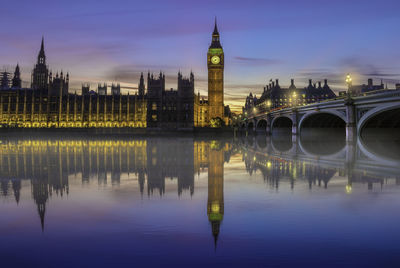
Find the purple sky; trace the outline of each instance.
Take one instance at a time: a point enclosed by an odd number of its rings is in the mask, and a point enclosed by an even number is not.
[[[81,82],[91,82],[94,89],[97,82],[120,82],[123,87],[136,87],[140,71],[165,71],[167,78],[167,87],[176,87],[176,74],[180,70],[187,76],[192,68],[196,78],[196,89],[206,96],[207,90],[206,55],[213,28],[214,16],[217,16],[225,58],[225,95],[226,103],[236,108],[243,104],[245,96],[251,91],[259,94],[271,78],[279,78],[281,86],[289,84],[290,78],[295,78],[297,86],[304,87],[309,77],[317,81],[328,78],[331,85],[336,91],[344,87],[344,77],[347,72],[351,72],[356,83],[365,83],[368,77],[383,79],[391,87],[400,80],[400,14],[400,0],[360,1],[328,0],[280,1],[266,0],[260,1],[214,0],[190,1],[179,0],[157,1],[112,1],[92,0],[70,1],[20,1],[2,1],[0,12],[0,68],[12,70],[18,61],[22,69],[24,86],[30,85],[30,73],[39,51],[41,36],[44,35],[47,61],[54,73],[58,70],[69,71],[72,80],[70,90],[80,90]]]

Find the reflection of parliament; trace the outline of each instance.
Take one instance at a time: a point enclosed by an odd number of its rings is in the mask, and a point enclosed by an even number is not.
[[[81,180],[82,185],[118,186],[126,181],[137,181],[138,192],[142,195],[164,195],[166,191],[166,181],[177,181],[177,193],[180,197],[185,191],[192,196],[195,190],[195,175],[204,172],[208,172],[208,190],[207,215],[211,224],[213,236],[217,239],[224,212],[223,187],[224,162],[228,162],[233,151],[231,145],[226,142],[218,141],[198,141],[191,138],[180,138],[179,140],[158,138],[142,139],[137,140],[125,139],[111,140],[84,138],[66,140],[54,139],[15,139],[1,139],[0,148],[0,197],[13,197],[18,204],[23,197],[27,186],[26,181],[30,181],[31,197],[36,204],[42,227],[45,228],[45,220],[46,206],[52,197],[68,195],[70,191],[70,180]]]
[[[19,66],[16,67],[12,78],[9,72],[1,72],[0,91],[0,126],[5,127],[44,128],[62,128],[113,127],[146,128],[191,129],[198,127],[218,126],[228,124],[229,107],[224,107],[223,96],[223,88],[224,54],[219,39],[219,33],[216,24],[212,36],[212,41],[207,54],[208,78],[208,101],[195,92],[195,79],[193,73],[186,79],[179,71],[177,90],[169,90],[165,88],[165,74],[154,75],[148,72],[146,88],[142,72],[137,92],[133,94],[121,94],[121,88],[119,84],[112,84],[110,88],[107,84],[98,85],[97,91],[91,90],[89,84],[82,85],[82,94],[69,93],[69,73],[65,74],[61,72],[54,75],[47,67],[43,38],[36,64],[32,72],[31,88],[23,88]]]

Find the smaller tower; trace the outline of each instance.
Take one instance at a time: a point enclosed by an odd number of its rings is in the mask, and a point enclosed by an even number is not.
[[[22,82],[20,76],[20,69],[18,63],[15,69],[14,76],[12,80],[12,88],[15,89],[20,89],[22,86]]]
[[[89,95],[90,88],[90,84],[88,83],[84,83],[86,84],[82,84],[82,95]]]
[[[111,89],[112,96],[113,95],[120,95],[120,84],[115,84],[117,85],[112,84]]]
[[[34,89],[39,90],[43,92],[47,92],[48,86],[48,76],[49,74],[48,69],[46,65],[46,58],[44,48],[44,38],[42,37],[41,47],[39,53],[38,52],[37,62],[33,70],[32,75],[32,80],[31,87]]]
[[[145,92],[145,88],[144,81],[143,73],[142,71],[140,78],[140,82],[138,86],[138,92],[139,96],[144,96]]]
[[[1,77],[0,86],[1,89],[5,90],[9,89],[10,83],[9,77],[10,73],[9,73],[5,71],[1,73]]]
[[[103,86],[100,84],[98,84],[98,95],[107,95],[107,85],[105,82]]]

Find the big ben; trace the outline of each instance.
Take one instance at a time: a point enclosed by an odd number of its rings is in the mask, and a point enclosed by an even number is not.
[[[208,91],[209,113],[209,120],[217,118],[224,119],[224,97],[223,93],[224,89],[224,83],[223,79],[224,75],[224,55],[222,47],[220,43],[220,38],[218,30],[216,20],[214,30],[212,36],[212,41],[207,54],[208,78]]]

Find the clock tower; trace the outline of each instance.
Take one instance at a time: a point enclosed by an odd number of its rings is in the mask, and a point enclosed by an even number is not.
[[[212,34],[212,41],[207,54],[208,78],[208,89],[209,121],[216,118],[224,119],[224,97],[223,93],[224,89],[224,83],[223,78],[224,74],[224,55],[222,47],[220,43],[220,38],[217,26],[216,19],[215,24],[214,30]]]

